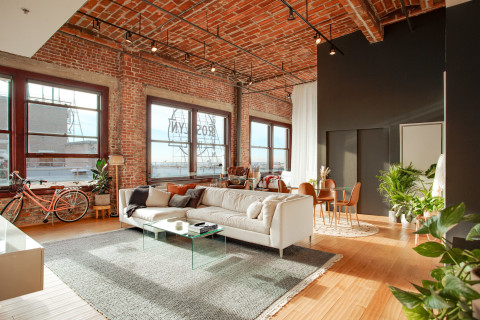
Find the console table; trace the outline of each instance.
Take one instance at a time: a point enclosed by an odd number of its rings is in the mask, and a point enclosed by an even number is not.
[[[44,248],[38,243],[0,215],[0,282],[1,286],[0,295],[0,301],[7,299],[38,291],[43,290],[44,278]]]

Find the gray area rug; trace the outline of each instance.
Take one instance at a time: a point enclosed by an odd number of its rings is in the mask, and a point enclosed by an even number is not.
[[[191,271],[191,256],[190,245],[186,240],[183,245],[162,243],[154,249],[143,250],[142,230],[131,228],[84,237],[60,241],[45,243],[45,264],[80,296],[109,319],[254,319],[269,318],[299,292],[341,258],[341,255],[295,246],[291,246],[284,251],[284,259],[279,259],[278,250],[227,239],[227,257]]]

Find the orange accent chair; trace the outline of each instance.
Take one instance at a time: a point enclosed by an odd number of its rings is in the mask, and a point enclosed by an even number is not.
[[[357,212],[357,208],[356,206],[359,200],[360,189],[361,187],[361,182],[357,182],[354,187],[353,189],[349,200],[337,201],[337,205],[339,206],[339,216],[341,212],[341,210],[340,212],[341,207],[345,207],[345,214],[347,219],[347,223],[349,220],[350,222],[351,227],[353,227],[352,223],[351,210],[352,206],[355,210],[355,214],[358,225],[359,226],[360,226],[358,217]]]
[[[329,222],[331,221],[330,210],[329,211],[330,205],[330,203],[334,202],[335,192],[336,191],[324,190],[320,190],[318,194],[317,199],[320,205],[320,209],[323,216],[323,204],[326,203],[326,206],[329,218]],[[325,188],[335,188],[336,186],[336,182],[332,179],[326,179],[325,182]]]
[[[291,190],[288,188],[283,180],[279,179],[278,182],[278,192],[281,193],[291,193]]]
[[[315,209],[317,204],[320,204],[317,199],[316,194],[314,187],[310,183],[304,182],[299,185],[298,190],[298,194],[307,195],[309,195],[313,197],[313,213],[314,227],[316,227],[315,216]],[[324,224],[325,224],[325,220],[322,209],[321,212],[320,210],[321,214]]]
[[[249,168],[247,167],[228,167],[227,172],[229,180],[226,180],[224,186],[228,188],[237,189],[249,189],[248,178]],[[231,176],[244,177],[246,179],[242,182],[236,183],[235,179],[229,179],[233,177]]]

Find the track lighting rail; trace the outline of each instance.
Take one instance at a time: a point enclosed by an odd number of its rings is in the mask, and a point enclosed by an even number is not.
[[[278,70],[282,71],[285,74],[297,79],[303,83],[306,83],[306,81],[293,74],[290,72],[283,70],[279,67],[268,61],[243,48],[223,38],[218,35],[207,30],[169,11],[147,0],[140,0],[145,3],[146,3],[155,8],[189,25],[210,35],[228,44],[249,55],[273,67]],[[305,21],[295,10],[293,11]],[[311,24],[310,26],[316,30]]]
[[[268,89],[260,90],[254,90],[247,92],[242,93],[244,94],[251,94],[267,92],[276,90],[283,89],[296,86],[301,84],[303,83],[295,83],[295,84],[279,86]],[[317,79],[313,79],[315,80],[306,81],[305,83],[309,83],[317,81]]]
[[[307,20],[300,14],[285,0],[280,0],[283,4],[289,8],[290,12],[292,12],[298,16],[301,19],[312,29],[317,33],[327,42],[332,46],[332,50],[333,49],[344,55],[344,52],[336,46],[333,43],[333,42],[326,37],[318,30]],[[143,0],[141,1],[145,1],[147,0]]]
[[[133,31],[131,31],[123,27],[114,24],[81,11],[76,11],[79,13],[95,20],[122,30],[126,32],[126,39],[132,39],[132,35],[135,35],[141,38],[148,40],[153,44],[154,43],[159,44],[172,49],[183,53],[188,56],[188,58],[194,57],[209,63],[210,66],[215,65],[213,66],[218,66],[222,68],[231,72],[249,79],[251,75],[239,72],[229,67],[213,61],[201,56],[181,49],[168,44],[161,41],[156,40],[152,38]]]

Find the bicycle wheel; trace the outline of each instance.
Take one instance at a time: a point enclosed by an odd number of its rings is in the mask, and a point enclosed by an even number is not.
[[[67,222],[73,222],[78,220],[84,216],[87,211],[89,207],[89,201],[87,196],[84,192],[77,190],[69,190],[62,192],[59,197],[54,204],[55,216],[62,221]]]
[[[23,206],[23,199],[21,198],[14,198],[9,201],[5,206],[0,213],[3,217],[13,224],[17,218]]]

